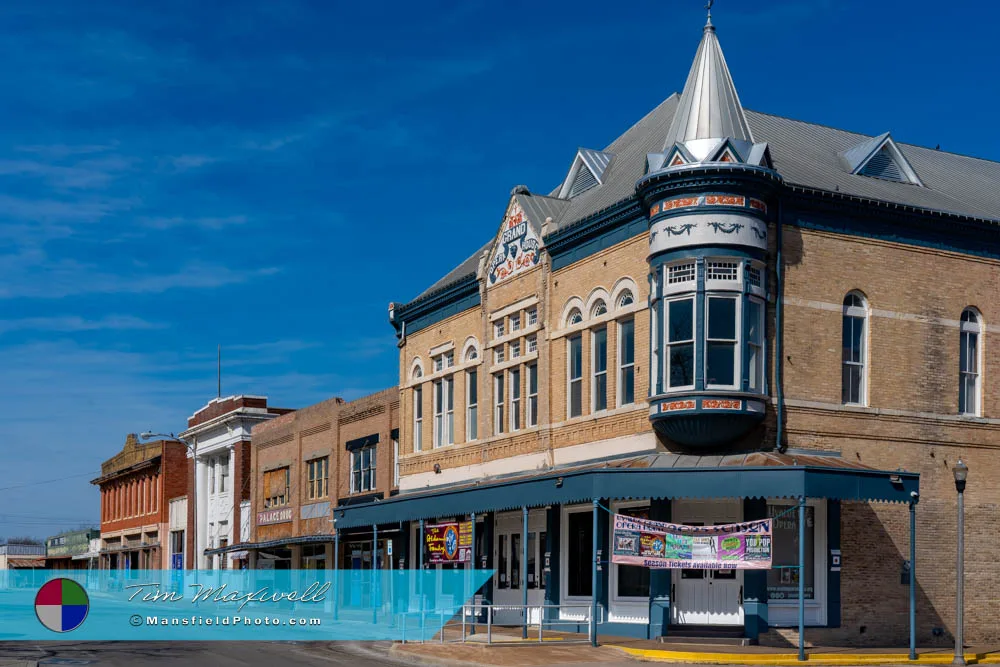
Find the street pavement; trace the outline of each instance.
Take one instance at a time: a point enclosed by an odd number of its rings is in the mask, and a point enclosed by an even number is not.
[[[390,642],[188,642],[0,642],[0,667],[30,665],[81,665],[124,667],[143,666],[168,667],[194,666],[247,667],[279,665],[297,667],[384,667],[410,664],[414,662],[389,654]]]

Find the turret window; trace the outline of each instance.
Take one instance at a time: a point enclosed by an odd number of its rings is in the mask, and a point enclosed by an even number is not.
[[[675,284],[695,281],[696,275],[696,264],[692,263],[679,264],[668,267],[667,278],[667,283],[672,285]]]
[[[667,359],[668,367],[667,371],[668,385],[671,389],[694,387],[694,298],[689,298],[668,301],[666,329],[668,334],[667,347]]]
[[[733,387],[736,383],[738,356],[737,317],[738,313],[737,298],[726,296],[709,296],[707,300],[708,305],[707,310],[706,384],[711,387]]]

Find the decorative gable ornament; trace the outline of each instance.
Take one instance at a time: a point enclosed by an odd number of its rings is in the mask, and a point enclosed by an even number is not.
[[[516,197],[512,197],[494,244],[490,261],[487,270],[489,286],[495,285],[523,271],[533,268],[540,261],[541,245],[539,236],[525,214],[523,209]]]
[[[890,132],[867,139],[841,153],[840,157],[851,174],[922,186],[922,182],[909,162],[891,137]]]
[[[563,183],[558,192],[558,198],[562,199],[571,198],[603,183],[604,174],[613,157],[612,153],[580,148]]]

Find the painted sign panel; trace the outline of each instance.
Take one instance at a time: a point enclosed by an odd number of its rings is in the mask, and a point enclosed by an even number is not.
[[[489,285],[496,284],[520,272],[534,267],[540,261],[540,240],[528,222],[523,210],[516,200],[513,200],[505,217],[495,243],[492,257],[488,269]]]
[[[439,564],[465,562],[471,560],[471,536],[472,528],[470,522],[450,522],[439,524],[433,524],[425,526],[425,541],[429,556],[427,561],[431,564]]]
[[[771,569],[771,519],[733,524],[710,526],[691,526],[659,522],[618,514],[614,514],[612,562],[658,569]]]
[[[279,509],[268,510],[257,513],[257,525],[266,525],[292,521],[292,507],[287,507]]]

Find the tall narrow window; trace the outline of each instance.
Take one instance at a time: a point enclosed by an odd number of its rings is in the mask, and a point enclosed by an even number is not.
[[[467,440],[471,441],[478,439],[478,373],[474,369],[466,372],[467,413],[466,420]]]
[[[748,365],[748,388],[750,392],[763,393],[764,359],[764,306],[760,300],[752,298],[748,302],[748,338],[747,343]]]
[[[618,356],[619,364],[617,397],[619,406],[626,405],[634,403],[635,397],[634,393],[635,375],[634,371],[635,363],[634,319],[629,319],[620,322],[618,326]]]
[[[846,404],[864,405],[866,401],[865,388],[865,368],[867,361],[866,338],[867,307],[863,298],[855,293],[849,293],[844,301],[842,331],[842,401]]]
[[[434,382],[434,447],[438,447],[453,444],[454,440],[454,416],[453,412],[454,402],[454,378],[450,376]]]
[[[352,452],[352,470],[351,491],[356,493],[376,490],[376,475],[377,445],[370,445]]]
[[[510,415],[511,431],[518,431],[521,427],[521,373],[519,368],[513,368],[509,371],[510,399]]]
[[[494,434],[501,434],[505,432],[504,416],[505,414],[505,398],[504,375],[502,372],[494,375],[494,401],[495,405],[494,424]]]
[[[674,300],[667,303],[667,322],[665,326],[668,336],[666,353],[668,365],[667,373],[668,387],[672,389],[694,387],[694,301],[690,298],[685,299]]]
[[[308,496],[309,500],[323,498],[328,495],[328,457],[322,457],[307,462],[308,485]]]
[[[400,454],[399,447],[399,441],[395,439],[393,441],[393,486],[398,487],[399,482],[400,464],[399,458]]]
[[[595,412],[607,409],[607,327],[601,327],[593,331],[592,336],[593,371],[592,394],[592,405]]]
[[[422,431],[423,413],[422,386],[417,386],[413,388],[414,404],[414,420],[413,447],[414,451],[422,451]]]
[[[979,403],[980,367],[979,339],[982,328],[978,314],[973,309],[967,309],[962,313],[960,325],[960,370],[959,393],[959,410],[960,414],[976,415],[980,413]]]
[[[737,301],[736,297],[708,296],[707,301],[706,384],[710,386],[720,386],[731,387],[736,385],[737,342]]]
[[[220,468],[219,491],[221,494],[229,491],[230,460],[228,454],[220,457],[219,462]]]
[[[569,338],[567,342],[568,380],[568,418],[576,417],[582,415],[582,338],[579,334]]]
[[[529,427],[538,425],[538,369],[537,364],[532,364],[527,367],[527,424]]]

